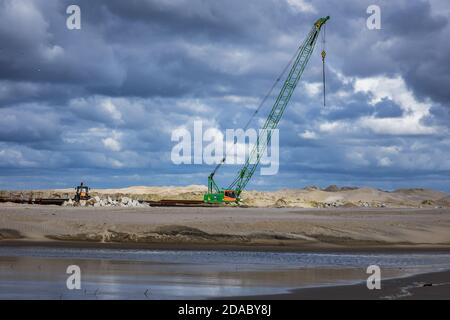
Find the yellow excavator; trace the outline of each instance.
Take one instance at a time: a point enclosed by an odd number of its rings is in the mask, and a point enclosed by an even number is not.
[[[89,194],[90,189],[87,185],[86,187],[82,181],[80,184],[80,185],[75,188],[76,192],[75,196],[74,201],[78,202],[81,200],[88,200],[91,198]]]

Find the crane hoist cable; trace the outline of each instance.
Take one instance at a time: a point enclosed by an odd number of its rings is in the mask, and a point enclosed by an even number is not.
[[[322,35],[322,50],[321,54],[322,60],[322,71],[323,91],[323,102],[324,108],[326,105],[326,87],[325,70],[325,66],[326,48],[325,49],[326,41],[326,25],[324,25],[324,27]]]

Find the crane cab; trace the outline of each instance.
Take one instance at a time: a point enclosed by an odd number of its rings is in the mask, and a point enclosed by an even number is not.
[[[224,202],[237,202],[238,199],[236,194],[235,190],[224,190],[224,199],[223,197]]]
[[[237,195],[235,190],[222,190],[218,192],[209,193],[211,192],[205,194],[204,197],[204,202],[207,203],[235,203],[239,202],[239,199]]]

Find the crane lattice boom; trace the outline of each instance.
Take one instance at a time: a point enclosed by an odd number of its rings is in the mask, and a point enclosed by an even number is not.
[[[213,178],[217,168],[210,175],[208,179],[208,192],[204,197],[204,202],[226,202],[239,201],[239,197],[254,174],[267,147],[271,140],[272,134],[272,130],[277,128],[280,120],[300,79],[314,49],[321,28],[329,18],[329,16],[317,20],[306,38],[299,48],[298,53],[294,61],[287,77],[277,97],[269,115],[259,133],[257,141],[245,163],[234,180],[226,190],[219,190]]]

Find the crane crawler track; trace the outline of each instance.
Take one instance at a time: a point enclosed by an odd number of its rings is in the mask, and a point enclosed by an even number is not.
[[[202,200],[194,200],[174,199],[162,199],[164,200],[154,201],[142,201],[148,203],[150,206],[155,207],[222,207],[225,205],[223,204],[219,204],[215,203],[215,204],[206,203]]]

